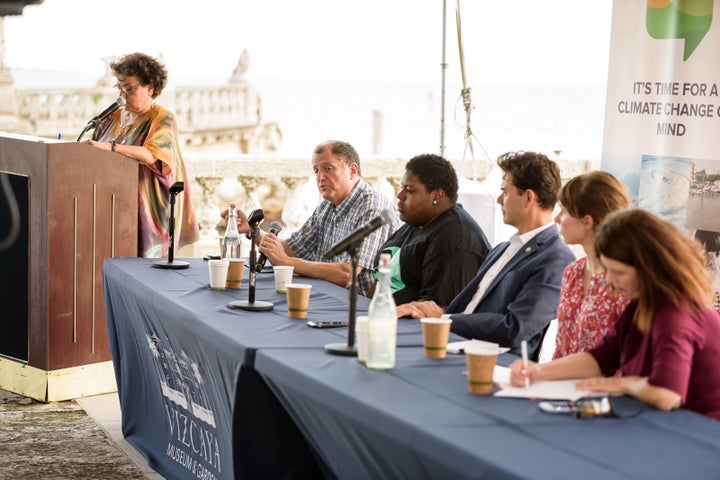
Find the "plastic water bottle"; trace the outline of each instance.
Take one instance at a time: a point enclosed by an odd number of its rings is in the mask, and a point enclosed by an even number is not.
[[[231,202],[228,211],[227,227],[224,235],[222,239],[222,247],[221,256],[223,259],[228,258],[240,258],[240,248],[241,246],[239,233],[237,227],[237,219],[236,204]]]
[[[397,332],[397,324],[396,305],[392,295],[390,275],[391,271],[390,264],[390,254],[381,254],[378,268],[379,274],[379,280],[368,310],[368,345],[366,366],[372,369],[385,370],[394,368],[395,364]]]

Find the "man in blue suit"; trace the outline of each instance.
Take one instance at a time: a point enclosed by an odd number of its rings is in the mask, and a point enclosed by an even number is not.
[[[521,340],[527,340],[530,358],[537,358],[543,335],[551,320],[556,317],[563,271],[576,257],[560,237],[553,219],[553,211],[561,184],[559,165],[542,154],[531,152],[519,152],[502,155],[497,162],[504,174],[497,202],[502,206],[503,222],[517,228],[517,233],[491,250],[473,279],[452,301],[445,311],[432,301],[411,303],[398,306],[398,317],[438,317],[447,313],[452,320],[451,331],[464,337],[491,341],[510,348],[514,353],[520,353]]]

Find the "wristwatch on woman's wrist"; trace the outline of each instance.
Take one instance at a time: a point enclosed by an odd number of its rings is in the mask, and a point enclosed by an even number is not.
[[[111,151],[115,152],[116,150],[116,141],[113,139],[111,139],[109,143],[110,143],[111,147]]]

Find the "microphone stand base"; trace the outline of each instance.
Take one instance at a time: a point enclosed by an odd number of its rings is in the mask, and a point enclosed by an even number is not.
[[[268,311],[272,310],[274,305],[270,302],[258,301],[253,302],[245,301],[233,301],[228,304],[228,307],[236,309],[240,309],[250,311]]]
[[[332,343],[330,344],[326,344],[324,348],[327,353],[344,356],[357,356],[358,354],[356,345],[350,346],[346,343]]]
[[[165,269],[184,269],[189,267],[189,263],[184,261],[162,261],[158,260],[158,261],[153,262],[153,267]]]

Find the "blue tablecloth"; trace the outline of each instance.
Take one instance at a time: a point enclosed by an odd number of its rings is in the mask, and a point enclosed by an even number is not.
[[[248,300],[247,269],[242,290],[210,291],[206,261],[191,260],[188,270],[157,270],[148,259],[108,259],[103,264],[103,278],[109,335],[122,411],[123,434],[159,473],[169,478],[523,478],[675,478],[689,474],[695,478],[714,478],[720,470],[720,423],[686,411],[658,412],[628,398],[615,399],[616,406],[623,412],[642,412],[633,418],[580,420],[543,414],[532,401],[475,396],[467,393],[463,355],[436,361],[424,358],[419,321],[400,320],[396,369],[386,372],[370,371],[353,358],[326,354],[323,345],[347,341],[347,329],[310,329],[303,321],[288,319],[285,296],[275,293],[271,269],[257,275],[256,299],[275,303],[271,312],[249,312],[227,308],[231,300]],[[308,319],[321,320],[347,320],[349,302],[347,290],[317,280],[301,278],[313,286]],[[358,314],[365,313],[370,300],[358,298]]]
[[[689,478],[717,478],[720,473],[720,423],[688,411],[660,412],[627,397],[617,397],[612,400],[617,413],[633,417],[581,419],[540,412],[535,401],[468,394],[464,356],[449,355],[444,361],[424,358],[422,348],[398,348],[396,369],[385,372],[371,371],[348,359],[327,357],[314,350],[260,350],[255,361],[255,368],[270,386],[330,470],[339,478],[364,479],[384,478],[601,479],[640,478],[666,479]],[[498,363],[508,364],[514,359],[504,355]]]
[[[301,435],[275,398],[254,371],[254,355],[259,349],[308,348],[325,355],[323,347],[330,343],[347,343],[348,328],[314,329],[306,326],[306,321],[288,319],[286,296],[275,292],[272,269],[268,267],[257,275],[255,300],[273,302],[274,310],[267,312],[251,312],[228,308],[229,301],[248,299],[248,269],[241,290],[209,290],[207,262],[191,258],[189,269],[167,270],[152,267],[152,259],[106,259],[103,265],[104,293],[109,335],[122,412],[123,433],[157,471],[170,478],[195,478],[203,474],[221,478],[262,475],[284,475],[310,471],[317,474],[318,468]],[[308,320],[348,320],[349,291],[326,282],[297,276],[295,280],[313,284]],[[398,344],[403,345],[422,345],[422,336],[417,322],[405,321],[399,327]],[[370,299],[358,297],[358,314],[366,313]]]

